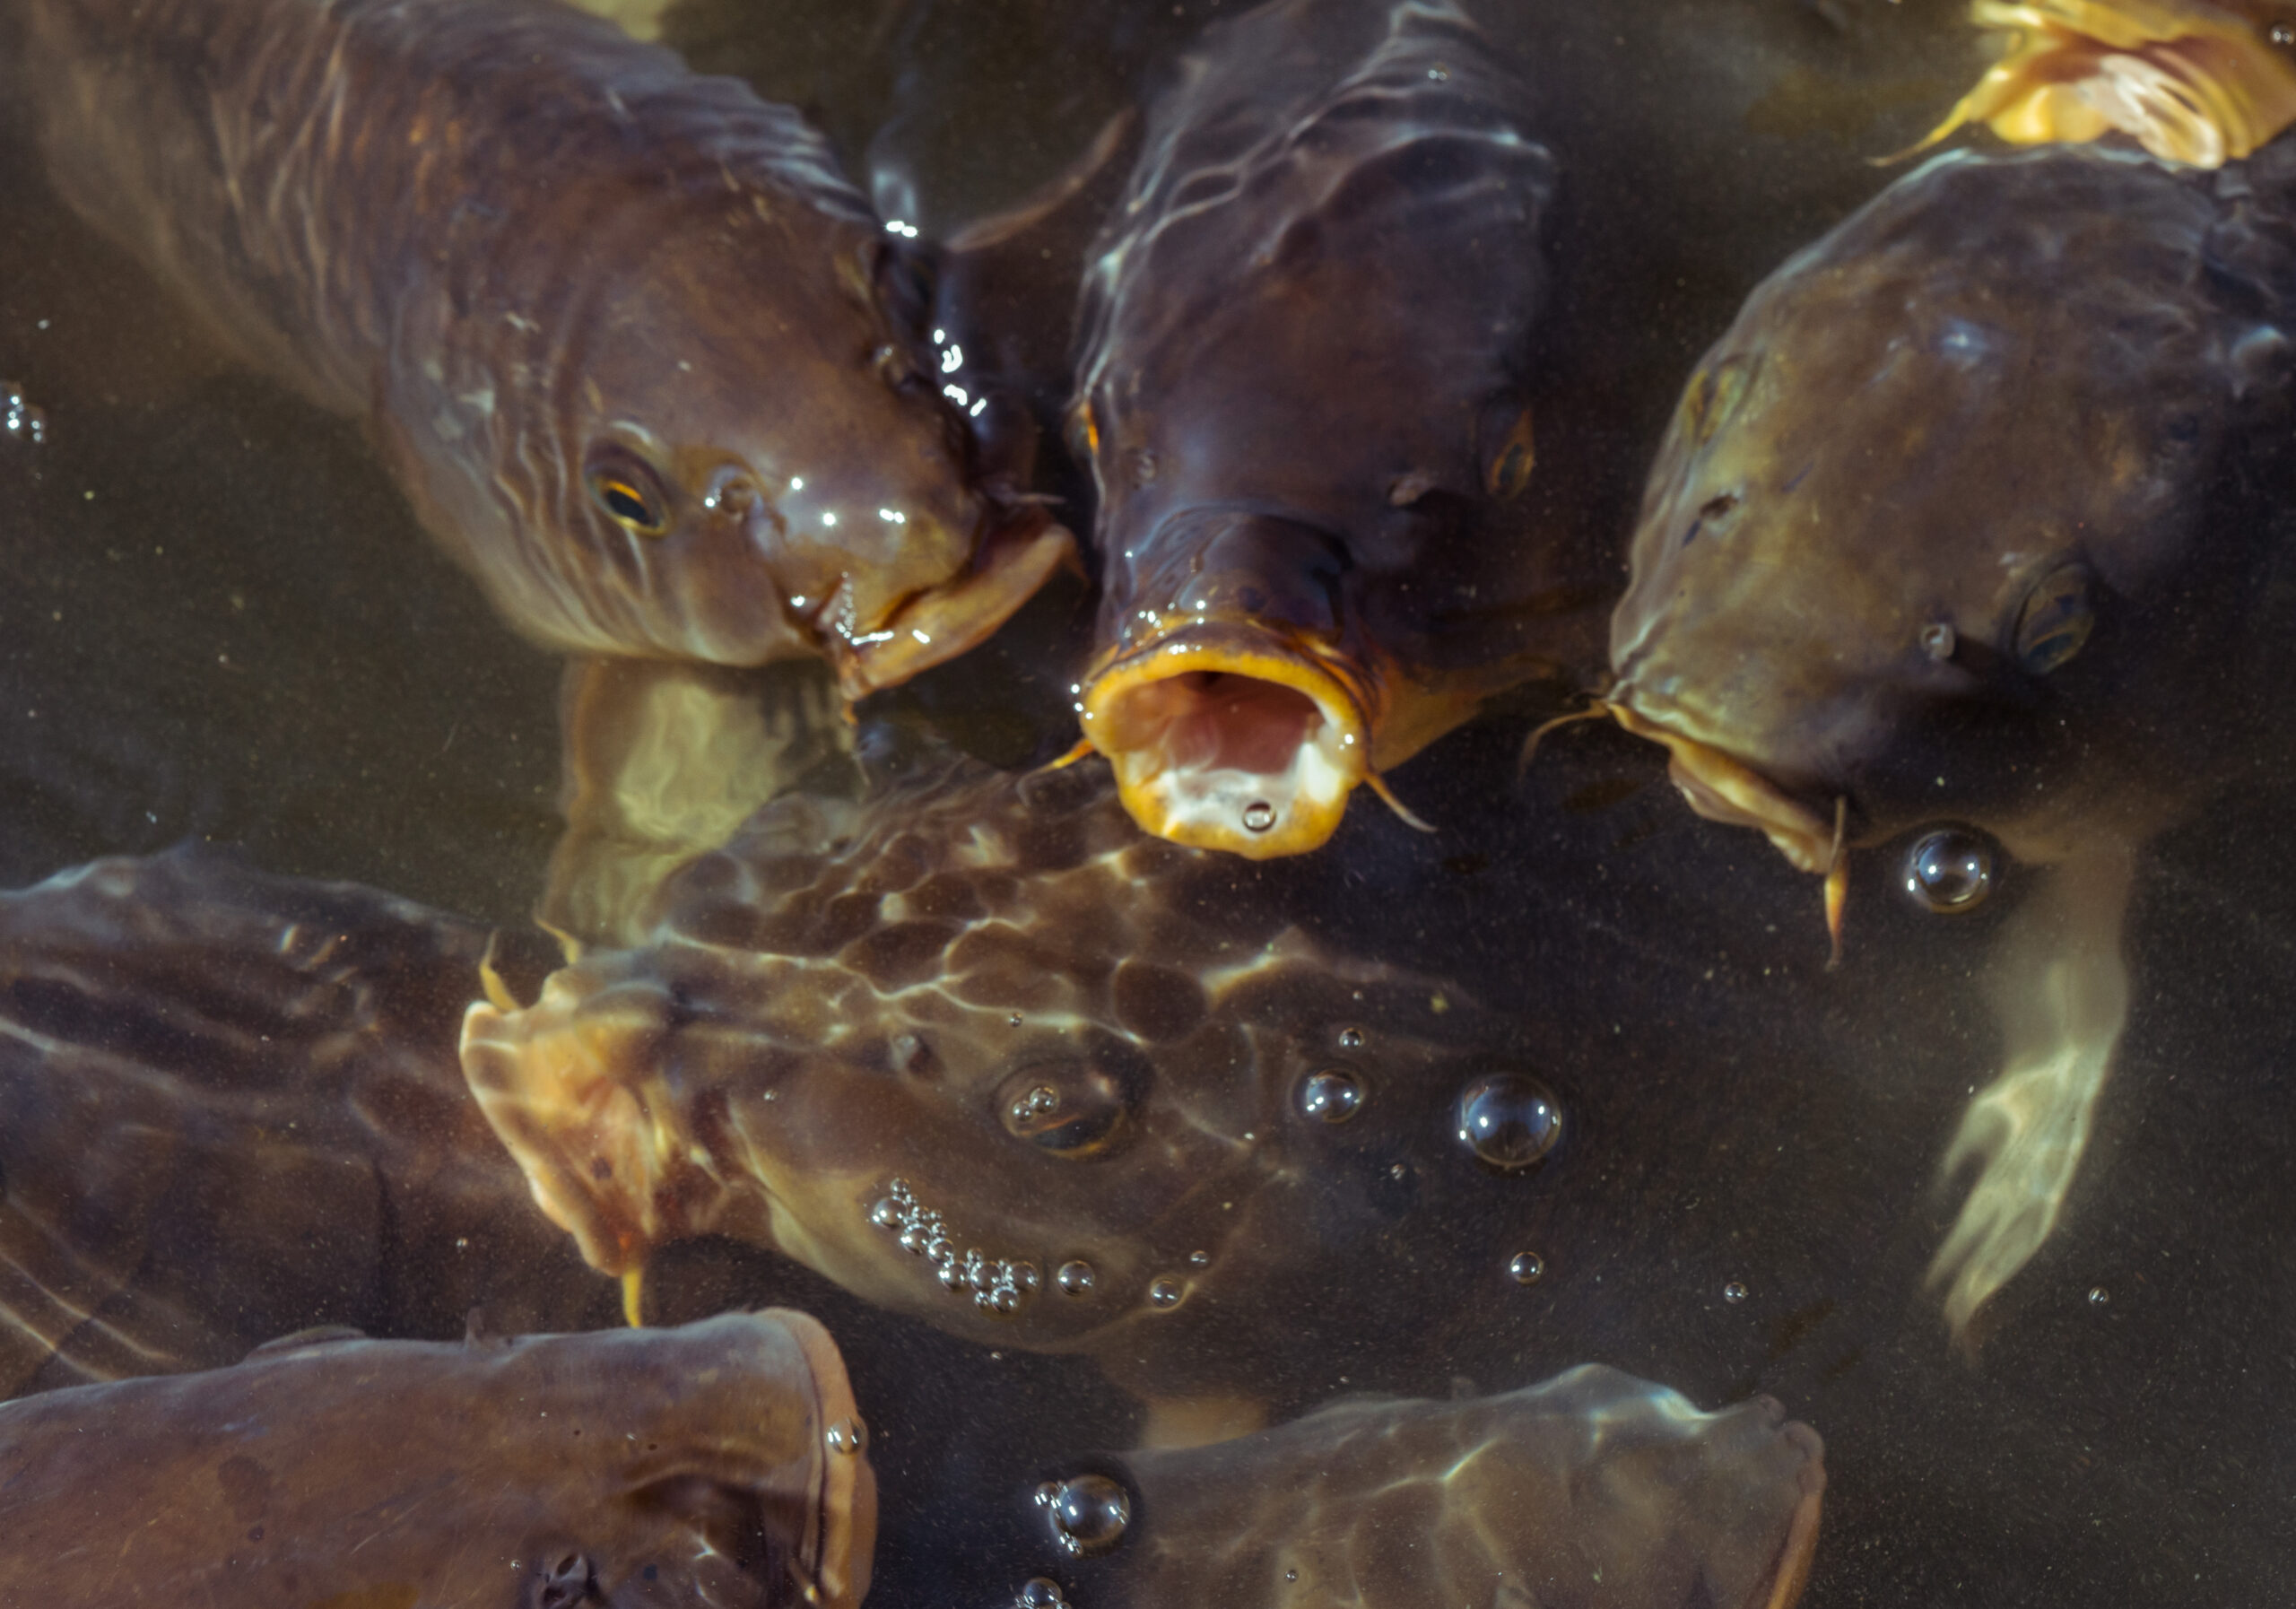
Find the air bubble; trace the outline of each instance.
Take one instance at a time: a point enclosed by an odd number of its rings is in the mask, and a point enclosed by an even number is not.
[[[1006,1079],[996,1094],[1001,1119],[1008,1133],[1045,1151],[1068,1158],[1085,1158],[1101,1152],[1118,1137],[1128,1115],[1125,1087],[1109,1070],[1082,1061],[1024,1068]]]
[[[2093,1307],[2102,1307],[2109,1304],[2111,1296],[2108,1289],[2100,1284],[2091,1288],[2088,1293],[2088,1300]]]
[[[1340,1048],[1347,1049],[1359,1049],[1366,1043],[1363,1031],[1357,1027],[1349,1027],[1341,1030],[1337,1036],[1337,1041]]]
[[[870,1222],[878,1227],[890,1229],[899,1227],[904,1216],[900,1204],[891,1197],[880,1198],[872,1207],[869,1213]]]
[[[1539,1081],[1519,1074],[1496,1074],[1475,1080],[1461,1091],[1457,1108],[1457,1136],[1483,1163],[1503,1172],[1518,1171],[1539,1161],[1552,1151],[1561,1135],[1562,1117],[1552,1093]]]
[[[1271,830],[1276,822],[1276,813],[1273,805],[1265,801],[1254,801],[1246,805],[1242,813],[1242,821],[1248,830],[1256,833],[1263,833]]]
[[[1364,1098],[1361,1082],[1353,1073],[1342,1069],[1326,1069],[1309,1074],[1301,1083],[1297,1098],[1300,1109],[1306,1116],[1332,1125],[1345,1122],[1361,1108]]]
[[[1544,1269],[1544,1258],[1536,1253],[1526,1251],[1516,1254],[1509,1263],[1509,1274],[1518,1284],[1526,1286],[1537,1283],[1543,1275]]]
[[[865,1424],[857,1419],[846,1418],[831,1424],[825,1433],[826,1443],[832,1453],[850,1456],[858,1454],[865,1448],[867,1438]]]
[[[1949,829],[1932,832],[1920,839],[1910,850],[1905,866],[1905,888],[1910,896],[1927,909],[1937,912],[1953,912],[1970,909],[1981,903],[1991,891],[1993,861],[1990,846],[1983,837],[1963,830]]]
[[[1747,1287],[1742,1283],[1734,1281],[1725,1285],[1722,1294],[1726,1301],[1734,1304],[1742,1302],[1747,1298],[1748,1292]]]
[[[0,434],[7,439],[36,445],[44,441],[47,425],[46,415],[41,409],[29,402],[20,386],[12,381],[0,381]]]
[[[2296,42],[2296,26],[2286,22],[2276,22],[2270,27],[2269,35],[2272,43],[2277,46],[2286,47]]]
[[[1066,1609],[1067,1602],[1058,1585],[1048,1578],[1033,1578],[1022,1587],[1013,1601],[1016,1609]]]
[[[1152,1282],[1149,1287],[1148,1299],[1152,1306],[1161,1309],[1169,1309],[1178,1306],[1182,1297],[1182,1287],[1178,1280],[1169,1277],[1160,1277]]]
[[[1036,1489],[1035,1502],[1045,1511],[1055,1542],[1071,1555],[1088,1556],[1108,1552],[1121,1541],[1130,1520],[1130,1500],[1123,1484],[1103,1474],[1086,1474],[1060,1482],[1047,1482]]]
[[[1065,1262],[1056,1272],[1055,1282],[1064,1293],[1073,1297],[1085,1295],[1093,1291],[1097,1283],[1097,1273],[1089,1263],[1080,1259]]]
[[[1190,1265],[1199,1270],[1208,1268],[1212,1260],[1210,1252],[1199,1249],[1191,1252],[1187,1259]]]

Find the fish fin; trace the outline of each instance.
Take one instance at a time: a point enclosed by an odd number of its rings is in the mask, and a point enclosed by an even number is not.
[[[1926,1277],[1930,1289],[1944,1291],[1944,1316],[1954,1339],[1965,1351],[1973,1349],[1972,1326],[1985,1303],[2023,1267],[2056,1229],[2092,1130],[2096,1106],[2129,1014],[2129,976],[2120,946],[2135,876],[2135,846],[2109,838],[2047,869],[2039,886],[2005,926],[1988,959],[1988,983],[2005,1048],[2002,1072],[1969,1104],[1939,1169],[1941,1183],[1975,1162],[1978,1174]]]
[[[1135,109],[1126,108],[1107,119],[1074,162],[1013,206],[965,225],[943,241],[944,249],[954,256],[986,253],[1009,245],[1020,237],[1041,235],[1063,212],[1082,203],[1099,214],[1115,199],[1112,193],[1093,206],[1091,194],[1097,181],[1123,181],[1129,165],[1116,160],[1133,148],[1140,120]],[[1091,230],[1098,230],[1098,215],[1090,220]],[[1082,238],[1075,243],[1080,255],[1086,242]]]
[[[1393,792],[1383,777],[1375,770],[1365,773],[1364,783],[1392,812],[1408,826],[1422,833],[1434,834],[1438,830],[1405,806]]]

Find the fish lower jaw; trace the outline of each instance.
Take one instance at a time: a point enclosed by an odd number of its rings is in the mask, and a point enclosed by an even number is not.
[[[1796,869],[1822,876],[1832,869],[1838,854],[1835,824],[1792,797],[1752,768],[1719,748],[1670,729],[1623,703],[1613,702],[1609,708],[1613,718],[1628,733],[1663,744],[1670,753],[1669,776],[1694,813],[1725,825],[1748,826],[1761,831]]]
[[[1170,841],[1262,859],[1307,852],[1322,845],[1336,829],[1353,787],[1370,778],[1370,732],[1362,703],[1331,668],[1276,641],[1241,640],[1232,629],[1196,635],[1186,630],[1105,667],[1084,688],[1081,708],[1085,740],[1110,761],[1128,813],[1144,831]]]

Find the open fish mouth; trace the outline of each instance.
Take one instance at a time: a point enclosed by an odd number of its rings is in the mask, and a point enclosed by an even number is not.
[[[816,616],[822,623],[822,639],[837,673],[841,694],[849,702],[900,683],[985,642],[1062,567],[1077,568],[1080,564],[1073,535],[1036,507],[1031,505],[983,535],[968,567],[944,583],[906,596],[876,622],[859,626],[839,620],[842,598],[833,599]]]
[[[2247,157],[2296,120],[2296,69],[2266,42],[2254,21],[2211,0],[2039,0],[2031,4],[1978,0],[1971,12],[1977,24],[2008,34],[2005,53],[1915,152],[1933,146],[1966,124],[1980,124],[2010,144],[2088,142],[2115,130],[2129,135],[2161,160],[2211,168]]]
[[[1335,831],[1353,787],[1373,778],[1370,763],[1372,700],[1360,674],[1349,664],[1299,647],[1279,632],[1256,623],[1191,623],[1117,657],[1092,674],[1082,689],[1080,709],[1085,744],[1110,760],[1126,808],[1144,831],[1187,846],[1222,849],[1258,860],[1318,848]]]

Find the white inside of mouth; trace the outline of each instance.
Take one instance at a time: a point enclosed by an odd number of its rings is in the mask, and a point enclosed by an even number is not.
[[[1170,826],[1248,841],[1275,836],[1298,813],[1326,813],[1341,804],[1363,771],[1363,758],[1344,712],[1330,710],[1297,688],[1230,671],[1190,671],[1133,686],[1116,696],[1100,714],[1107,729],[1093,735],[1098,745],[1113,759],[1124,781],[1156,800]]]

